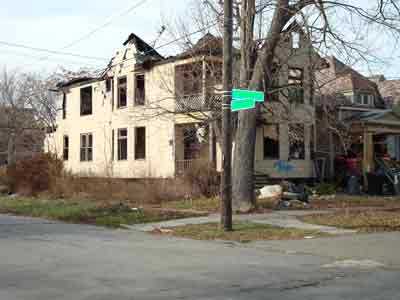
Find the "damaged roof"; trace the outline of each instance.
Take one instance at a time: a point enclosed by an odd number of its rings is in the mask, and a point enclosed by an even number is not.
[[[160,54],[151,46],[134,33],[131,33],[128,38],[123,44],[125,46],[129,44],[134,44],[137,50],[137,51],[143,54],[147,55],[152,56],[159,59],[164,59],[164,57]]]

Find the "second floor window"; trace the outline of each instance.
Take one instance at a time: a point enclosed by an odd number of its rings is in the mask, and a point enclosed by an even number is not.
[[[93,135],[90,133],[86,133],[88,134],[81,134],[80,155],[80,159],[82,162],[87,161],[92,161],[93,159]]]
[[[63,92],[62,110],[62,115],[63,119],[66,119],[66,117],[67,111],[66,113],[67,105],[67,96],[65,92]]]
[[[303,69],[299,68],[290,68],[289,71],[288,82],[289,86],[288,93],[288,97],[290,102],[299,103],[304,103],[304,83],[303,81],[304,77],[304,73]]]
[[[64,136],[63,139],[63,159],[64,161],[68,161],[69,157],[69,138],[68,136]]]
[[[81,107],[80,112],[81,116],[90,115],[92,114],[92,99],[93,95],[92,88],[91,86],[83,88],[80,91],[80,95]]]
[[[119,129],[118,132],[118,160],[127,160],[128,156],[127,150],[128,148],[128,130],[126,129]]]
[[[127,106],[127,78],[125,75],[124,77],[118,78],[118,102],[117,104],[118,108],[122,108]]]
[[[143,74],[139,74],[135,76],[135,105],[144,105],[145,103],[145,75]]]

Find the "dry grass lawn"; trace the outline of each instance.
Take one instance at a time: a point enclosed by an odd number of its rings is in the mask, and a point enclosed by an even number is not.
[[[179,237],[189,238],[199,240],[224,240],[242,242],[242,243],[260,240],[274,240],[297,239],[302,239],[306,237],[315,237],[328,236],[318,231],[294,229],[295,228],[282,228],[269,225],[252,223],[250,222],[238,222],[234,224],[234,230],[231,232],[224,232],[218,223],[213,223],[194,225],[186,225],[167,229],[168,234]]]
[[[361,211],[349,210],[340,211],[335,213],[329,214],[311,215],[300,218],[303,221],[314,224],[338,227],[342,228],[359,230],[361,232],[365,232],[398,231],[400,230],[400,210],[396,209],[394,210],[389,210],[385,211],[381,210],[365,210]]]

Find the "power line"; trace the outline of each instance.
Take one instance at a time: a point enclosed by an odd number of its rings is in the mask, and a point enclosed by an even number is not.
[[[144,0],[137,2],[132,6],[118,14],[114,16],[109,17],[109,20],[100,25],[89,32],[85,34],[81,37],[64,46],[61,50],[68,48],[69,48],[78,43],[88,38],[102,29],[110,25],[116,17],[117,18],[122,17],[130,13],[134,10],[146,3],[146,2],[150,0]]]
[[[74,53],[58,51],[59,50],[54,50],[34,47],[22,44],[14,43],[12,43],[5,41],[0,40],[0,45],[4,45],[9,47],[20,48],[39,52],[43,52],[57,55],[61,55],[75,57],[86,59],[95,60],[99,60],[104,61],[109,59],[106,58],[96,57],[92,56],[82,55]]]
[[[25,53],[13,51],[9,51],[1,49],[0,48],[0,53],[4,53],[10,55],[16,56],[23,57],[34,60],[39,60],[40,58],[39,56],[31,55]],[[81,65],[83,64],[82,61],[65,59],[66,58],[52,58],[48,57],[48,59],[53,61],[64,62],[73,64],[77,64]],[[92,65],[92,63],[89,63],[89,65],[95,67],[93,66],[100,67],[98,64],[98,62],[96,65]]]
[[[108,26],[112,23],[114,19],[118,17],[122,17],[130,13],[134,10],[141,6],[146,2],[149,0],[142,0],[138,2],[137,2],[133,5],[127,9],[114,16],[110,16],[106,22],[95,28],[89,32],[85,34],[79,38],[67,44],[58,50],[55,51],[59,52],[75,45],[88,38],[97,32],[104,28]],[[41,61],[45,61],[49,59],[49,55],[45,57],[39,57],[38,60]],[[109,59],[105,59],[103,60],[107,60]],[[53,54],[55,53],[50,53]]]

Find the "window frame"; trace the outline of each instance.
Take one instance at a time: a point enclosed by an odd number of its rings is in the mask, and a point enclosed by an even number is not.
[[[134,147],[135,152],[134,156],[135,160],[146,160],[147,149],[146,145],[147,141],[146,132],[146,127],[142,126],[143,127],[135,127],[135,149]],[[143,133],[144,139],[144,143],[139,145],[139,137],[138,139],[139,133],[138,135],[139,130],[144,130]],[[143,148],[144,146],[144,150],[139,152],[138,151],[140,145],[142,145]]]
[[[64,121],[67,117],[67,96],[66,92],[63,92],[62,108],[62,118]]]
[[[127,95],[128,88],[128,84],[127,86],[128,79],[126,75],[124,76],[118,77],[117,84],[117,108],[120,109],[126,108],[128,105],[128,93]],[[124,89],[125,91],[125,105],[121,105],[121,90]],[[121,84],[121,80],[125,80],[125,82]]]
[[[93,86],[88,86],[80,89],[80,116],[88,116],[93,114]],[[84,100],[88,100],[86,99],[84,99],[84,95],[83,93],[85,90],[88,91],[90,90],[90,110],[86,111],[85,112],[84,105]],[[89,105],[88,106],[89,108]]]
[[[93,148],[94,150],[93,143],[93,134],[91,133],[82,133],[84,134],[80,134],[80,161],[83,162],[92,162],[93,160]],[[85,141],[84,143],[82,142]]]
[[[69,159],[69,137],[68,135],[64,135],[63,138],[63,161],[68,161]]]
[[[146,103],[146,78],[145,73],[137,73],[139,74],[135,74],[134,88],[135,88],[134,102],[135,106],[144,106]],[[137,91],[139,90],[138,85],[138,79],[139,77],[143,77],[143,96],[141,97],[138,95],[141,94]]]
[[[117,130],[117,160],[120,161],[127,161],[128,159],[128,128],[121,128]],[[121,146],[123,141],[124,143],[125,150],[123,154],[122,150],[123,150]],[[125,131],[126,133],[125,135],[121,135],[121,131],[122,132]]]

